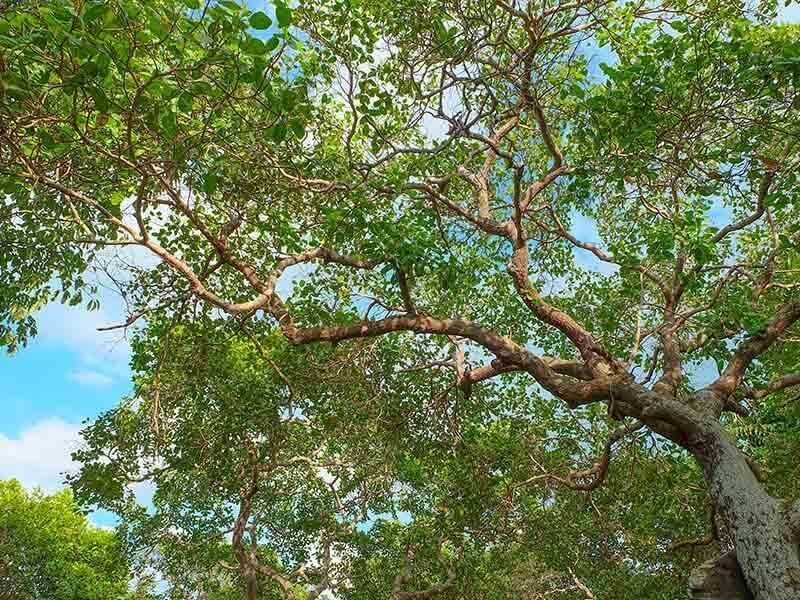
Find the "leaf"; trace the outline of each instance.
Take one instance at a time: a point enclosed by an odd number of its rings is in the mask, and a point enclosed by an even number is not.
[[[268,130],[269,135],[274,141],[279,143],[285,140],[287,133],[287,128],[285,123],[281,122],[275,125]]]
[[[178,102],[177,102],[179,110],[184,113],[190,113],[193,108],[193,102],[194,98],[191,94],[187,92],[183,92],[178,98]]]
[[[107,7],[105,3],[88,3],[83,13],[83,18],[85,22],[90,22],[96,19],[105,13]]]
[[[292,15],[290,9],[284,5],[278,5],[275,12],[278,23],[281,28],[288,27],[291,22]]]
[[[299,139],[303,138],[305,135],[305,128],[302,122],[297,120],[293,120],[288,124],[293,134]]]
[[[219,4],[223,6],[236,13],[242,8],[238,3],[228,0],[221,0]]]
[[[213,194],[217,191],[218,177],[215,173],[208,173],[203,182],[203,191],[208,194]]]
[[[188,8],[194,10],[196,10],[200,8],[200,1],[198,0],[183,0],[184,5]]]
[[[278,36],[273,36],[266,42],[265,46],[267,51],[270,52],[274,51],[278,47],[280,43]]]
[[[107,113],[109,109],[109,103],[108,99],[102,89],[96,88],[89,89],[89,93],[93,100],[94,100],[95,110],[101,113]]]
[[[255,38],[250,38],[243,44],[242,49],[247,53],[253,55],[260,55],[265,53],[266,51],[264,43],[260,40]]]
[[[259,11],[250,16],[249,22],[250,26],[258,30],[264,30],[268,29],[272,24],[272,19],[263,12]]]

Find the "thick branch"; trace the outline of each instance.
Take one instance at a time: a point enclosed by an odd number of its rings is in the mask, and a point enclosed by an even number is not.
[[[424,334],[452,335],[467,338],[479,344],[494,354],[504,364],[517,366],[530,374],[546,389],[572,406],[577,406],[603,399],[608,395],[608,383],[601,379],[584,382],[557,373],[541,358],[509,339],[470,321],[455,319],[440,319],[423,315],[406,315],[374,321],[365,321],[352,325],[328,326],[299,329],[294,326],[288,313],[282,305],[273,306],[273,313],[278,320],[287,338],[294,344],[304,344],[321,341],[334,342],[350,339],[381,336],[392,332],[409,331]]]
[[[586,381],[592,380],[594,376],[590,368],[580,361],[569,360],[547,357],[542,357],[543,362],[555,372],[567,376]],[[482,366],[468,372],[467,376],[471,384],[487,380],[501,374],[506,373],[519,371],[523,370],[518,366],[504,364],[499,361],[495,360],[491,364]]]
[[[800,300],[796,300],[782,306],[763,330],[748,338],[739,345],[720,377],[709,386],[710,389],[726,397],[732,394],[739,386],[747,369],[754,359],[769,349],[780,336],[800,318]]]

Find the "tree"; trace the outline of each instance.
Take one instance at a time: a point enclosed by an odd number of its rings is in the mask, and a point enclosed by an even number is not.
[[[9,9],[1,19],[0,166],[6,200],[0,230],[6,249],[0,281],[2,336],[11,349],[35,331],[33,311],[52,298],[75,303],[92,291],[84,275],[108,247],[135,248],[157,258],[119,282],[132,309],[125,325],[162,316],[275,325],[292,346],[379,338],[432,358],[425,366],[454,372],[448,393],[465,398],[495,381],[518,382],[521,393],[536,395],[536,385],[560,402],[552,423],[576,413],[607,435],[592,467],[568,475],[542,474],[568,488],[591,491],[605,481],[614,448],[642,430],[694,458],[752,595],[759,600],[796,598],[800,584],[800,508],[787,477],[764,482],[750,452],[791,472],[797,440],[784,399],[797,384],[798,256],[798,27],[775,24],[773,2],[752,9],[737,2],[566,3],[466,0],[367,2],[328,0],[294,8],[276,2],[275,19],[230,3],[119,2],[33,2]],[[589,53],[601,44],[610,56],[598,72]],[[306,277],[285,286],[297,266],[313,264]],[[767,435],[756,445],[748,430]]]
[[[170,598],[241,596],[245,589],[257,597],[304,598],[326,593],[353,600],[426,592],[447,598],[476,599],[517,597],[526,590],[532,599],[549,590],[578,591],[576,579],[602,597],[678,598],[685,584],[680,555],[665,562],[663,548],[701,533],[707,519],[691,467],[681,455],[652,457],[653,447],[635,438],[616,450],[615,472],[637,474],[624,489],[618,480],[590,500],[564,489],[555,473],[586,464],[588,447],[576,458],[574,442],[585,430],[559,413],[554,403],[516,386],[479,386],[467,400],[446,397],[453,377],[418,368],[434,357],[406,345],[364,341],[345,346],[293,348],[276,332],[219,320],[182,322],[152,320],[132,337],[135,394],[83,431],[86,446],[73,457],[84,466],[73,482],[79,500],[118,513],[126,545],[134,550],[137,572],[158,571],[167,582]],[[129,484],[149,480],[156,490],[147,508],[134,504]],[[657,500],[657,516],[645,508]],[[633,498],[641,499],[633,510],[628,506]],[[686,505],[702,508],[687,514]],[[686,490],[661,499],[676,488]],[[395,364],[412,364],[396,372]]]
[[[170,597],[186,598],[199,591],[211,598],[241,595],[246,588],[248,599],[311,600],[348,586],[348,559],[366,527],[380,514],[399,510],[391,501],[399,476],[384,432],[357,410],[352,397],[372,393],[357,381],[347,386],[340,384],[335,396],[329,380],[304,373],[309,367],[334,368],[332,357],[305,355],[299,363],[278,335],[251,331],[239,324],[233,329],[214,323],[151,322],[133,340],[136,395],[102,416],[84,431],[86,446],[74,454],[84,467],[72,481],[80,500],[117,512],[128,546],[135,549],[141,571],[156,569],[170,584]],[[147,479],[157,488],[149,510],[135,503],[129,485]]]
[[[130,575],[126,558],[114,532],[91,527],[67,490],[47,496],[40,492],[29,493],[15,480],[0,481],[0,598],[7,600],[67,600],[120,599],[127,596]]]

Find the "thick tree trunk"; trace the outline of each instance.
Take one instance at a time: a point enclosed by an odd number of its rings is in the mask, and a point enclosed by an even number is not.
[[[719,513],[725,519],[734,541],[737,560],[754,600],[800,600],[800,554],[797,543],[792,540],[786,517],[778,501],[767,494],[733,441],[716,421],[709,419],[703,426],[704,433],[694,453],[703,466],[709,490]]]

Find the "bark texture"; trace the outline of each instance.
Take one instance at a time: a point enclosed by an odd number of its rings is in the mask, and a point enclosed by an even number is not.
[[[720,513],[725,519],[734,541],[737,560],[753,598],[757,600],[800,600],[800,554],[797,543],[792,540],[781,504],[767,493],[749,466],[744,455],[714,419],[704,423],[707,434],[697,455],[704,469],[709,491]]]
[[[745,580],[734,553],[731,552],[717,558],[707,561],[696,568],[692,573],[689,580],[689,595],[691,600],[754,600],[753,596],[747,587]]]

